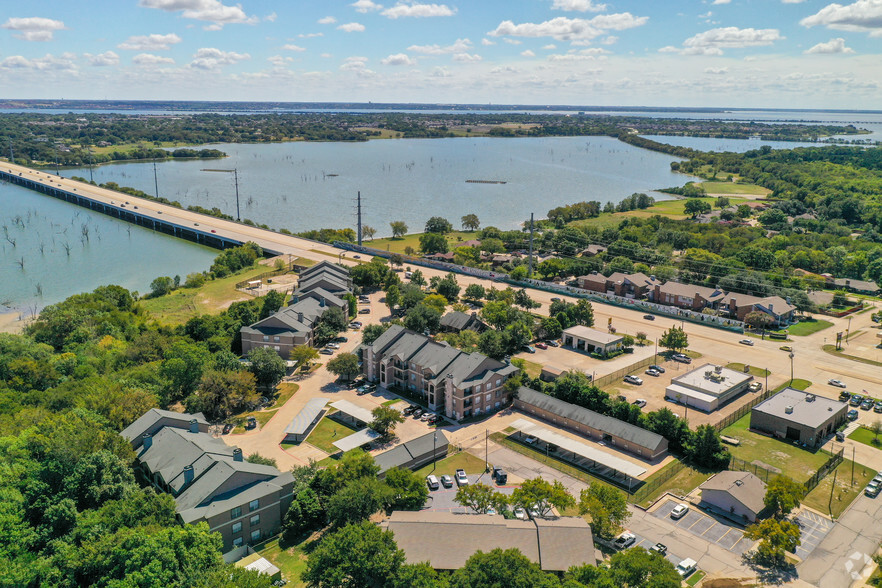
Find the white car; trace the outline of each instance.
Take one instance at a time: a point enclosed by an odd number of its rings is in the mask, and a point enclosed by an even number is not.
[[[833,386],[842,388],[846,388],[846,384],[840,380],[836,379],[829,379],[828,384]]]
[[[469,485],[469,480],[468,476],[464,470],[458,469],[455,473],[455,479],[458,486],[464,486]]]
[[[684,578],[688,576],[694,572],[697,566],[697,562],[694,560],[688,558],[681,561],[676,567],[676,569],[679,575]]]
[[[743,339],[738,342],[741,344],[749,346],[753,346],[754,344],[754,342],[750,339]]]
[[[515,517],[516,518],[520,520],[524,520],[527,518],[527,514],[525,509],[521,507],[518,507],[514,509],[513,513]]]
[[[630,546],[636,542],[636,536],[630,532],[626,531],[619,535],[613,542],[614,546],[618,549],[624,549]]]
[[[642,408],[646,406],[647,402],[645,399],[636,399],[632,404],[640,408]]]
[[[670,515],[672,519],[678,519],[684,516],[689,510],[689,506],[684,503],[679,503],[671,511]]]

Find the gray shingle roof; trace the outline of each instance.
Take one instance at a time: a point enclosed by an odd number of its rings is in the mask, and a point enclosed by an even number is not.
[[[726,492],[757,515],[765,508],[764,500],[766,485],[762,480],[753,474],[747,472],[726,470],[716,474],[699,486],[703,490],[714,490]]]
[[[141,438],[143,434],[149,432],[161,419],[170,419],[180,423],[181,428],[188,428],[191,420],[196,419],[200,424],[207,425],[209,424],[202,413],[188,414],[154,408],[149,410],[122,431],[121,436],[130,441],[133,441]]]
[[[659,293],[691,298],[697,294],[706,300],[713,302],[724,299],[728,294],[719,288],[712,288],[696,285],[688,284],[672,281],[668,281],[659,287]]]
[[[450,311],[441,318],[440,323],[442,327],[459,331],[466,329],[481,330],[487,326],[474,315],[457,311]]]
[[[626,440],[645,448],[654,454],[666,441],[662,436],[631,424],[552,397],[548,395],[526,387],[520,387],[518,391],[518,400],[559,416],[567,418],[605,432],[615,437]]]
[[[313,276],[314,275],[327,273],[334,274],[342,278],[347,279],[349,278],[349,272],[346,268],[331,262],[323,260],[303,270],[299,273],[301,279]]]

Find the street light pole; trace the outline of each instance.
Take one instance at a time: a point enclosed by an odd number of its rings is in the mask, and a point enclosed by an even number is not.
[[[794,358],[794,353],[790,351],[789,355],[791,366],[791,376],[790,385],[794,384],[793,383],[794,377],[794,366],[793,362]]]
[[[234,175],[235,186],[236,204],[236,220],[239,221],[241,220],[240,213],[239,196],[238,177],[237,167],[233,169],[203,169],[199,171],[208,172],[214,172],[233,173]]]

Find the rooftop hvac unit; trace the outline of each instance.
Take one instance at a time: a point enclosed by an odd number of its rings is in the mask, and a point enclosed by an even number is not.
[[[722,373],[723,366],[715,366],[714,369],[715,373],[720,374]]]
[[[786,406],[785,409],[785,413],[788,414],[792,414],[794,409],[795,408],[791,405],[792,406]]]
[[[705,377],[709,379],[712,377],[713,373],[713,371],[711,370],[706,370],[705,373]]]
[[[806,402],[811,402],[815,401],[816,397],[814,394],[808,394],[806,397]]]

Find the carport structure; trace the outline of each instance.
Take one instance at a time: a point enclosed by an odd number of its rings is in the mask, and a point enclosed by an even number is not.
[[[303,441],[311,430],[318,422],[321,418],[322,412],[328,400],[324,398],[312,398],[306,404],[285,429],[284,434],[283,442],[288,443],[299,443]]]
[[[333,445],[343,453],[370,443],[380,437],[379,433],[369,428],[366,428],[333,442]]]
[[[630,489],[640,482],[639,477],[646,473],[646,468],[632,462],[595,448],[524,419],[518,419],[509,425],[517,430],[512,436],[521,441],[528,437],[535,437],[544,443],[546,450],[550,451],[550,446],[556,446],[555,456],[571,463],[595,475],[606,478],[623,487]]]
[[[340,421],[358,428],[362,427],[373,421],[373,416],[370,410],[359,406],[347,400],[340,400],[330,404],[330,406],[339,412],[329,415]]]

